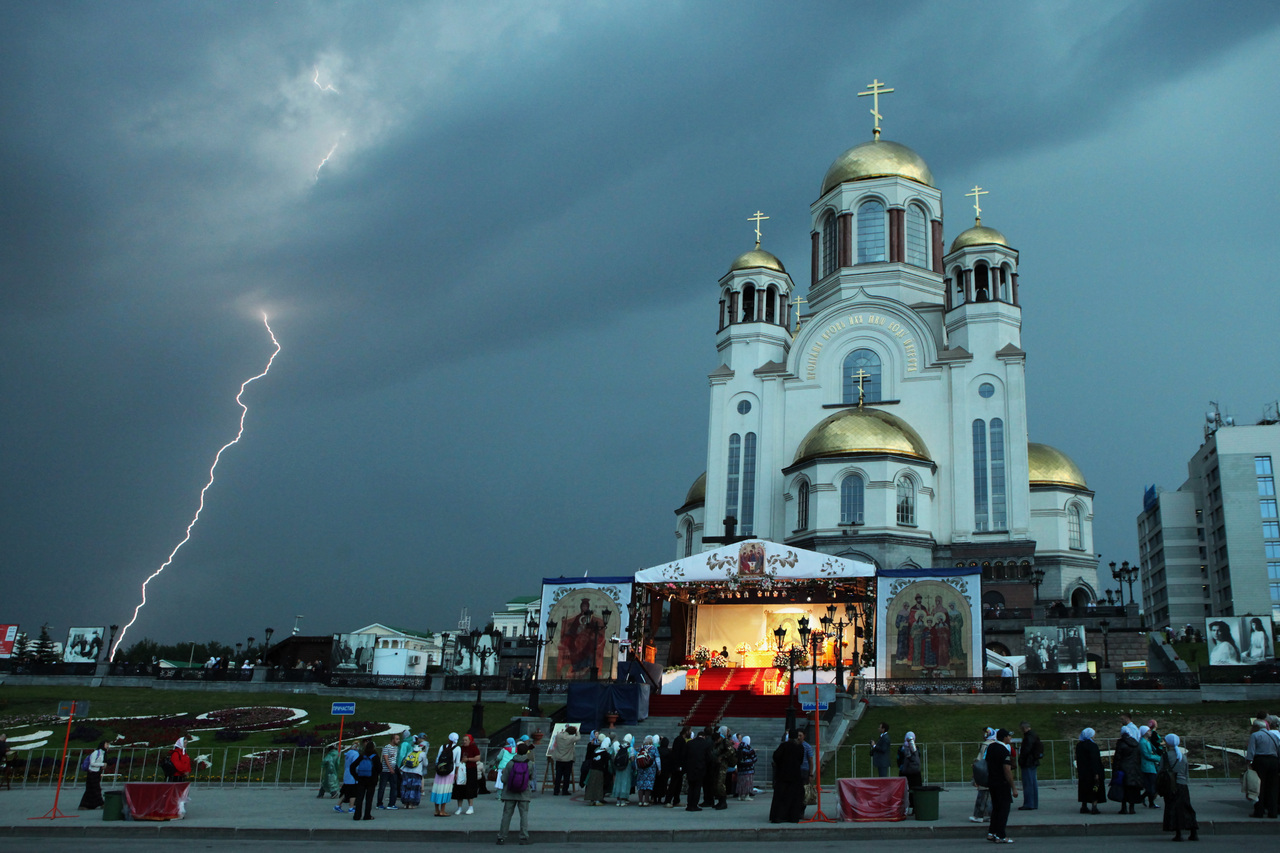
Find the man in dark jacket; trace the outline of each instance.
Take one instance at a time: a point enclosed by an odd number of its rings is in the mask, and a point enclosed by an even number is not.
[[[699,802],[709,769],[712,765],[711,744],[704,731],[700,731],[697,736],[686,744],[684,759],[684,769],[688,782],[688,798],[686,811],[702,811]]]
[[[1017,759],[1023,785],[1024,801],[1018,810],[1038,810],[1038,788],[1037,779],[1038,767],[1043,757],[1043,745],[1041,740],[1031,727],[1029,722],[1023,721],[1020,725],[1023,735]]]
[[[871,744],[872,765],[874,769],[875,776],[882,778],[888,777],[890,762],[890,750],[891,744],[889,734],[889,727],[887,723],[880,722],[878,739]]]
[[[1013,763],[1010,747],[1013,737],[1007,729],[1000,729],[996,734],[996,740],[987,746],[986,759],[988,770],[988,786],[992,801],[992,813],[988,836],[988,840],[998,843],[1010,843],[1007,834],[1007,823],[1013,799],[1019,795],[1013,773]]]
[[[691,732],[690,727],[683,727],[671,747],[671,766],[666,789],[666,807],[673,807],[678,806],[685,776],[685,766],[687,747],[690,740]],[[666,764],[664,759],[664,771]]]

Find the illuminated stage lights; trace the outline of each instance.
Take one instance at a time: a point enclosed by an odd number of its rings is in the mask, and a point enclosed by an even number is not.
[[[177,553],[191,537],[191,531],[199,519],[204,507],[205,494],[213,483],[216,468],[224,451],[238,443],[244,431],[245,419],[249,410],[241,398],[247,386],[258,379],[266,376],[281,348],[269,324],[267,315],[264,311],[262,318],[275,349],[269,358],[263,371],[243,382],[235,398],[242,411],[236,436],[218,450],[211,466],[208,480],[200,492],[198,508],[186,529],[183,539],[177,544],[163,564],[144,580],[141,588],[142,600],[135,608],[132,619],[124,626],[110,651],[108,659],[114,661],[114,656],[124,639],[126,632],[137,620],[140,611],[146,603],[146,592],[148,583],[162,573],[173,561]]]

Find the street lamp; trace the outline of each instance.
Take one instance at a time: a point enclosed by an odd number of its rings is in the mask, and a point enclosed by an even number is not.
[[[481,632],[478,628],[471,631],[472,653],[473,658],[479,656],[480,662],[476,685],[477,689],[477,697],[474,705],[471,726],[468,732],[474,738],[484,737],[483,710],[482,697],[484,670],[487,659],[497,653],[496,644],[500,635],[496,631],[492,634]],[[483,637],[491,637],[491,645],[482,648],[479,641]]]
[[[110,639],[107,645],[108,655],[107,660],[111,661],[111,651],[114,647],[114,638],[118,629],[119,625],[110,625]]]
[[[1030,579],[1035,589],[1035,595],[1034,602],[1037,606],[1040,602],[1039,590],[1045,578],[1045,570],[1039,567],[1032,569]]]
[[[1110,624],[1109,620],[1104,619],[1099,622],[1099,626],[1103,635],[1104,645],[1104,669],[1110,669],[1108,636]]]
[[[790,732],[795,728],[796,720],[794,702],[794,680],[795,664],[797,659],[796,650],[794,644],[788,649],[784,649],[787,632],[786,628],[779,626],[773,631],[778,652],[787,651],[788,677],[788,688],[789,694],[786,712],[786,731]]]
[[[302,615],[295,615],[295,623],[293,627],[291,635],[296,636],[299,632],[299,624],[300,620],[305,617]]]
[[[538,717],[542,715],[540,703],[539,670],[541,659],[541,648],[551,642],[558,624],[553,620],[548,619],[546,623],[546,635],[544,639],[535,634],[533,638],[535,649],[534,665],[530,681],[530,690],[528,703],[530,716]]]
[[[1133,585],[1137,578],[1140,570],[1137,564],[1131,567],[1128,561],[1124,561],[1119,568],[1113,560],[1109,565],[1113,579],[1118,582],[1121,601],[1121,607],[1125,607],[1123,584],[1129,583],[1129,603],[1135,603],[1133,592]]]
[[[263,650],[264,654],[269,647],[271,642],[271,638],[274,632],[274,629],[268,626],[265,630],[265,637],[264,646]]]

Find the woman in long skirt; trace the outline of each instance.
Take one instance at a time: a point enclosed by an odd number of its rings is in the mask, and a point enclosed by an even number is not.
[[[401,778],[401,799],[406,809],[413,809],[418,807],[422,798],[424,766],[426,755],[420,743],[407,754],[405,760],[400,766]]]
[[[449,817],[448,806],[451,800],[458,770],[462,769],[461,749],[458,745],[459,737],[457,733],[450,733],[446,744],[442,745],[436,758],[436,765],[431,794],[431,798],[434,808],[434,816]],[[440,770],[447,765],[451,769],[446,773],[441,773]]]
[[[1091,728],[1085,728],[1082,732],[1075,751],[1076,774],[1078,781],[1078,801],[1081,805],[1080,814],[1099,814],[1098,804],[1105,802],[1106,796],[1105,772],[1099,749],[1094,739],[1096,732]]]
[[[639,805],[645,807],[652,805],[654,798],[654,787],[661,767],[656,736],[646,736],[636,759],[636,776],[635,783]]]
[[[89,755],[89,765],[87,773],[85,791],[79,806],[80,809],[97,809],[105,805],[101,787],[101,777],[106,764],[106,751],[108,747],[108,741],[102,741],[97,748]]]
[[[464,734],[461,743],[461,765],[458,769],[452,795],[458,805],[454,815],[464,814],[469,815],[474,814],[473,802],[480,789],[479,764],[481,756],[479,748],[470,734]]]
[[[336,744],[332,744],[329,748],[323,759],[320,785],[318,798],[323,798],[327,793],[332,798],[338,795],[341,781],[340,771],[341,767],[341,755]]]
[[[594,806],[603,805],[604,795],[605,769],[611,759],[609,747],[610,742],[608,737],[601,737],[599,743],[593,746],[589,745],[586,763],[587,771],[584,789],[584,803]]]
[[[754,769],[757,759],[756,751],[751,747],[751,739],[749,735],[743,735],[738,749],[736,792],[738,800],[751,801],[754,797]]]
[[[1189,770],[1186,751],[1180,748],[1180,738],[1175,734],[1170,733],[1165,737],[1166,749],[1162,758],[1161,768],[1170,767],[1174,770],[1176,781],[1176,790],[1172,797],[1166,799],[1163,814],[1163,830],[1174,831],[1173,841],[1182,841],[1182,830],[1189,830],[1189,840],[1198,841],[1198,824],[1195,811],[1189,798]]]

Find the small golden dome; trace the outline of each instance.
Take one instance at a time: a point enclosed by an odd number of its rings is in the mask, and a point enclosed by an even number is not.
[[[950,251],[954,252],[965,247],[996,244],[1008,247],[1008,242],[1002,233],[995,229],[980,225],[976,225],[958,235],[952,243]]]
[[[916,152],[901,144],[884,140],[874,140],[851,148],[836,158],[827,171],[822,183],[822,196],[841,183],[879,177],[896,176],[907,178],[931,187],[935,186],[932,174],[928,166]]]
[[[763,268],[786,274],[785,268],[779,259],[769,252],[757,247],[737,257],[732,263],[729,269],[730,272],[741,270]]]
[[[1029,482],[1033,485],[1047,485],[1062,486],[1087,490],[1087,485],[1083,474],[1075,463],[1062,451],[1047,445],[1035,443],[1028,443],[1028,460]]]
[[[818,457],[849,454],[892,453],[929,461],[929,453],[922,439],[906,422],[891,414],[880,410],[851,408],[842,410],[826,418],[814,427],[799,445],[793,465]]]
[[[706,474],[705,472],[696,479],[688,490],[684,504],[686,506],[692,504],[705,502],[706,480]]]

